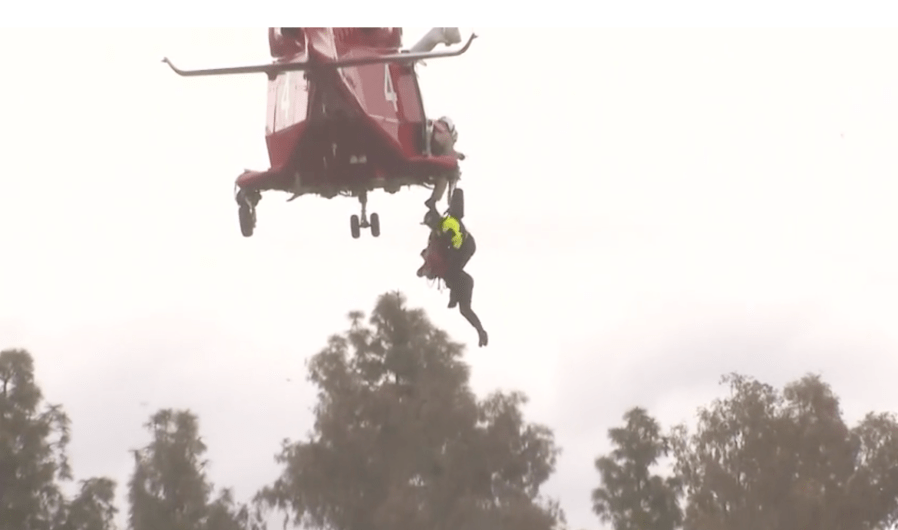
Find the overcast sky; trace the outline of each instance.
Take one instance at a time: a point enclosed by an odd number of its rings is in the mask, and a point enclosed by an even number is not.
[[[529,417],[552,426],[564,451],[547,493],[560,497],[573,529],[602,528],[590,511],[590,491],[599,481],[591,461],[606,448],[606,432],[631,405],[646,406],[667,425],[684,420],[720,392],[719,375],[734,369],[778,385],[814,370],[834,385],[852,422],[867,410],[897,409],[898,223],[898,101],[897,34],[884,31],[664,30],[539,30],[477,30],[480,37],[464,57],[431,61],[418,69],[427,112],[451,115],[460,130],[467,225],[477,238],[478,251],[467,267],[476,280],[474,305],[490,335],[489,348],[476,349],[476,334],[439,292],[415,276],[427,231],[419,225],[428,189],[372,194],[368,209],[381,215],[382,237],[351,239],[348,218],[359,210],[353,199],[265,195],[255,236],[245,240],[239,232],[232,180],[245,168],[267,168],[264,138],[265,77],[181,79],[158,62],[165,54],[183,68],[268,61],[266,30],[68,30],[0,32],[6,78],[0,103],[0,141],[3,165],[0,222],[0,347],[27,347],[35,356],[39,381],[50,401],[63,403],[74,423],[71,452],[77,476],[113,475],[123,493],[132,465],[127,450],[148,441],[140,424],[159,407],[188,407],[199,414],[215,481],[245,498],[280,473],[272,458],[283,437],[301,438],[309,427],[315,390],[304,381],[304,361],[323,347],[329,334],[344,330],[349,309],[370,310],[378,294],[397,289],[455,337],[468,343],[474,390],[519,389],[530,395]],[[52,49],[55,67],[48,70],[33,58]],[[429,28],[406,28],[407,47]]]

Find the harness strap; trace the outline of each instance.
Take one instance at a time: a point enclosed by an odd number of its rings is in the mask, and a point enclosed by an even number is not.
[[[438,291],[442,292],[445,285],[443,280],[439,277],[436,277],[431,280],[428,280],[428,281],[430,285],[428,286],[433,287],[435,284]]]

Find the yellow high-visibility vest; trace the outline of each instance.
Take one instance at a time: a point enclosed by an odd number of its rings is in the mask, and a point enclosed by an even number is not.
[[[459,249],[463,242],[463,237],[460,224],[458,220],[451,216],[447,216],[442,220],[441,229],[443,233],[451,230],[454,232],[451,240],[454,248]]]

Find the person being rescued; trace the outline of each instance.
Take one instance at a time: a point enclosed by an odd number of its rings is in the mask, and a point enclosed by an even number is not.
[[[441,277],[450,290],[449,308],[459,307],[459,311],[478,333],[480,348],[488,345],[488,335],[478,317],[471,307],[474,282],[473,278],[463,269],[476,251],[475,240],[465,228],[461,221],[450,213],[442,218],[435,209],[430,208],[426,214],[423,223],[431,229],[428,246],[422,253],[426,263],[418,270],[418,276]]]
[[[460,160],[464,160],[466,155],[455,150],[455,145],[458,138],[458,134],[454,123],[448,116],[444,116],[430,124],[431,150],[431,154],[435,156],[444,156],[451,155],[455,156]],[[436,209],[436,203],[440,201],[445,193],[448,183],[446,177],[442,176],[435,179],[434,188],[430,197],[425,201],[425,205],[430,209]]]

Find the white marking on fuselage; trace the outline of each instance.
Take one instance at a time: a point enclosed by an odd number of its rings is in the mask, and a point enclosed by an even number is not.
[[[292,117],[290,114],[292,103],[291,99],[292,95],[292,90],[293,72],[287,72],[284,76],[284,80],[281,89],[282,91],[279,105],[280,123],[280,130],[292,124]]]

